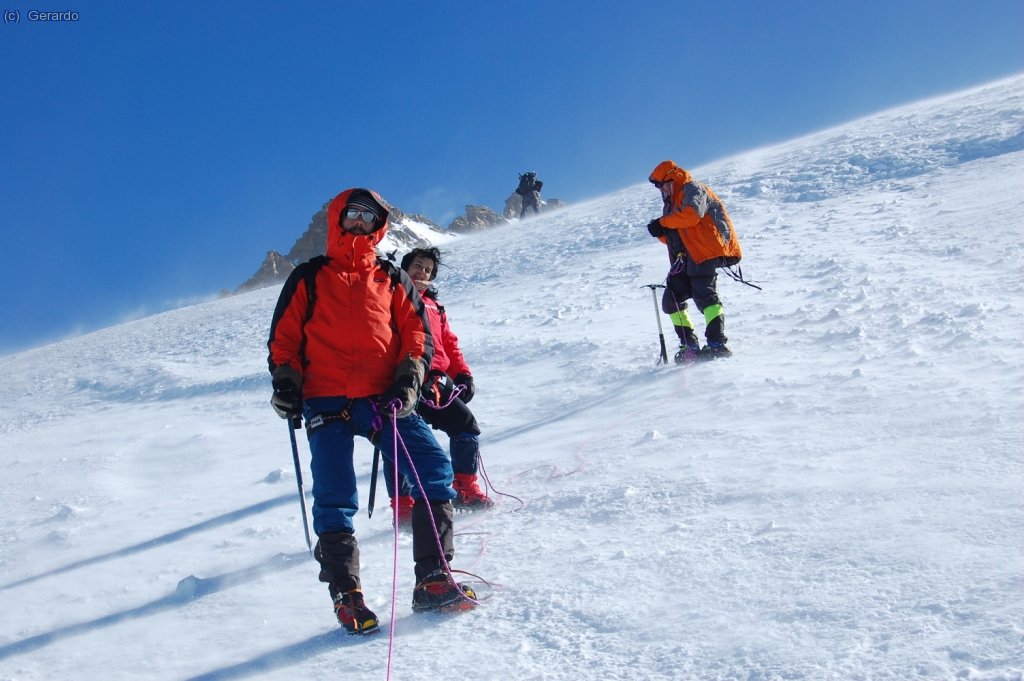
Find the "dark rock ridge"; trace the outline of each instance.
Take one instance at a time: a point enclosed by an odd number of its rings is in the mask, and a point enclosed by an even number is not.
[[[327,202],[312,218],[307,230],[299,237],[286,256],[271,249],[254,275],[236,289],[233,293],[240,293],[283,283],[298,264],[325,253],[327,238]],[[401,253],[415,248],[428,246],[434,243],[430,238],[432,231],[440,236],[446,233],[441,226],[420,215],[408,214],[393,206],[389,206],[391,213],[388,233],[378,250],[383,253],[397,251]]]
[[[434,237],[449,236],[453,234],[469,234],[507,224],[511,218],[518,217],[521,206],[521,197],[514,193],[506,200],[504,213],[500,214],[486,206],[466,205],[465,214],[454,219],[447,229],[420,215],[403,213],[398,207],[390,206],[391,216],[388,234],[379,246],[378,251],[385,254],[393,252],[400,255],[414,248],[430,246],[438,242]],[[325,253],[327,237],[327,202],[312,218],[310,224],[285,256],[272,249],[252,277],[236,288],[233,293],[241,293],[283,283],[298,264]],[[541,204],[542,211],[565,206],[559,199],[548,199]]]
[[[295,268],[295,264],[276,251],[272,250],[267,253],[266,258],[257,271],[252,277],[236,289],[235,293],[239,293],[266,287],[283,282]]]

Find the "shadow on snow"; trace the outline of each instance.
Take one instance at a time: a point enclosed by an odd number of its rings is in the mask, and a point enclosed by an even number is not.
[[[85,559],[1,586],[0,591],[6,590],[37,581],[46,577],[62,574],[73,570],[113,559],[127,556],[180,540],[192,534],[230,523],[251,515],[261,513],[275,507],[295,502],[296,494],[292,493],[280,496],[239,509],[173,532],[130,546],[115,551]]]
[[[186,681],[224,681],[242,678],[307,661],[312,657],[326,651],[337,649],[340,644],[358,642],[366,639],[366,636],[351,636],[339,628],[326,633],[317,635],[305,640],[271,651],[245,662],[192,677]]]
[[[250,582],[264,575],[285,570],[303,563],[310,558],[307,552],[291,554],[278,554],[260,564],[211,578],[198,578],[192,575],[180,581],[173,593],[140,606],[101,617],[94,620],[66,626],[16,642],[0,646],[0,659],[33,651],[72,636],[84,634],[128,620],[147,616],[178,607],[217,592]]]

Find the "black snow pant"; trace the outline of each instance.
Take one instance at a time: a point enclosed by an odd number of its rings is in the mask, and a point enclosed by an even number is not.
[[[450,562],[454,556],[453,529],[454,508],[451,501],[426,500],[418,497],[413,509],[412,516],[413,551],[415,563],[415,574],[418,582],[435,570],[441,567],[442,563],[438,549],[439,539],[445,561]],[[431,522],[431,515],[437,528],[437,537],[434,533],[434,526]]]
[[[453,529],[454,508],[450,500],[430,500],[418,498],[413,509],[412,518],[413,549],[416,579],[420,580],[442,566],[441,555],[438,548],[439,542],[445,561],[450,562],[454,556]],[[319,581],[327,583],[332,599],[340,593],[362,588],[359,578],[359,549],[354,536],[348,532],[324,533],[320,536],[314,550],[314,556],[321,566]],[[436,537],[431,519],[436,523],[437,531]]]
[[[689,318],[686,313],[687,299],[692,299],[700,312],[715,306],[722,307],[716,288],[717,280],[717,270],[721,265],[719,259],[712,259],[698,264],[686,256],[673,267],[666,280],[666,288],[663,294],[662,310],[671,317],[678,337],[681,341],[690,345],[696,342],[696,336],[692,326],[686,326],[682,321]],[[707,341],[725,343],[727,339],[724,330],[724,314],[719,314],[706,324],[705,335]]]
[[[359,549],[354,535],[346,532],[335,532],[321,534],[314,549],[314,556],[321,566],[319,581],[327,583],[332,597],[335,598],[338,594],[361,588],[359,577]]]

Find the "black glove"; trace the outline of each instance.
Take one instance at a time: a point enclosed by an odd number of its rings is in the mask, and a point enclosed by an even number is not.
[[[410,415],[417,407],[420,387],[424,374],[423,363],[421,359],[415,359],[410,356],[403,360],[399,365],[396,371],[395,380],[391,387],[380,396],[379,404],[384,413],[388,415],[392,413],[387,406],[396,399],[402,402],[395,415],[398,418],[404,418]]]
[[[411,414],[417,405],[418,393],[412,377],[406,376],[396,380],[388,390],[381,394],[379,401],[380,407],[389,417],[392,413],[388,405],[396,399],[401,402],[396,414],[397,418],[404,418]]]
[[[467,373],[463,372],[458,374],[455,379],[455,384],[464,386],[464,390],[460,395],[460,399],[465,403],[469,403],[475,394],[475,387],[473,377]]]
[[[437,404],[441,404],[446,393],[450,395],[450,390],[446,390],[448,380],[447,376],[442,372],[438,370],[431,370],[426,376],[420,390],[422,398],[429,400]]]
[[[652,237],[662,237],[665,233],[665,229],[661,223],[659,219],[654,219],[648,223],[647,228]]]
[[[275,368],[272,374],[273,395],[271,403],[276,413],[282,418],[289,418],[297,416],[301,413],[302,405],[302,394],[301,390],[303,378],[299,372],[289,365],[282,365]]]

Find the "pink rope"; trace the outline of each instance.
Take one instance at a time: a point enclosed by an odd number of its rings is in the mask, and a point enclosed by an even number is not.
[[[398,571],[398,547],[399,533],[397,520],[395,516],[395,509],[393,509],[393,572],[391,602],[391,616],[386,680],[390,681],[392,670],[396,624],[397,587]],[[397,448],[398,437],[397,422],[397,407],[392,401],[392,417],[395,448]],[[393,457],[393,464],[394,480],[398,480],[398,462],[397,457]]]
[[[585,470],[591,463],[583,457],[581,451],[589,444],[589,440],[582,444],[574,454],[574,457],[577,461],[577,466],[571,470],[563,471],[555,464],[543,464],[524,470],[511,478],[512,480],[520,478],[533,471],[546,468],[551,470],[547,479],[555,479],[568,476]]]
[[[475,557],[469,563],[467,567],[474,570],[480,563],[487,551],[487,545],[489,541],[493,536],[493,533],[489,532],[461,531],[453,534],[457,537],[480,537],[477,553]]]
[[[486,487],[498,495],[510,498],[518,502],[520,507],[511,512],[517,512],[526,506],[526,502],[522,499],[514,495],[499,491],[492,483],[487,472],[482,455],[478,453],[478,466]]]
[[[463,385],[456,384],[447,402],[440,406],[431,400],[421,396],[420,401],[429,407],[435,410],[440,410],[446,408],[451,405],[454,401],[465,389]]]

